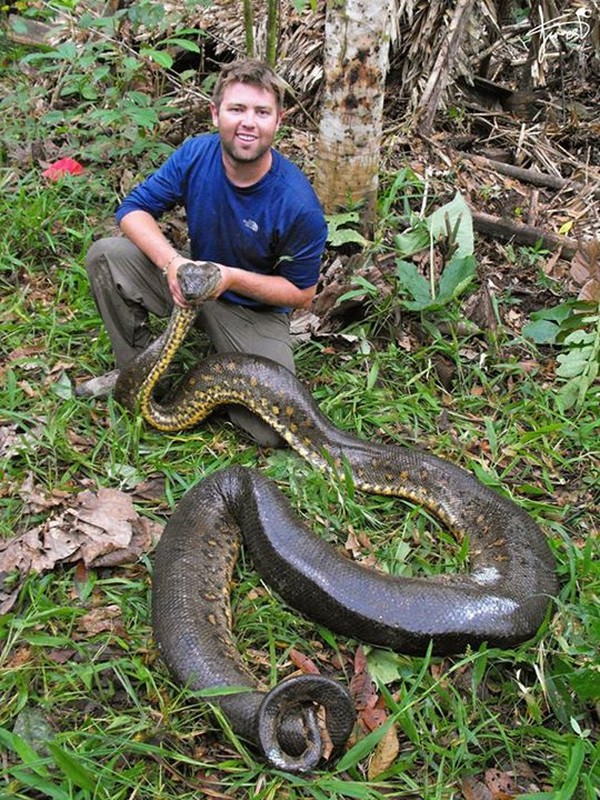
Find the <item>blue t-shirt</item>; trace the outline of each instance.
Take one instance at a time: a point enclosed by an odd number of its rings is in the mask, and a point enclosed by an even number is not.
[[[327,230],[319,199],[301,170],[273,149],[271,170],[257,184],[242,188],[234,186],[227,177],[223,166],[219,134],[206,134],[188,140],[151,176],[134,189],[122,202],[116,212],[117,223],[130,211],[143,210],[158,219],[162,213],[176,205],[183,205],[186,210],[192,259],[212,261],[266,275],[281,275],[302,290],[317,283]],[[229,291],[221,296],[233,302],[252,307],[261,307],[261,303]]]

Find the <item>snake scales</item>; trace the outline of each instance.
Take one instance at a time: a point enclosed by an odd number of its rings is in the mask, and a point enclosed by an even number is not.
[[[317,408],[308,390],[287,370],[266,359],[238,354],[211,356],[189,372],[173,401],[156,402],[152,391],[195,319],[195,309],[175,310],[165,333],[120,374],[115,397],[131,409],[139,408],[147,421],[161,430],[172,431],[194,426],[221,404],[238,403],[248,407],[279,432],[294,450],[320,470],[351,474],[356,488],[369,492],[409,498],[430,508],[452,531],[469,538],[470,573],[424,578],[396,578],[364,568],[337,553],[299,521],[275,485],[256,471],[236,467],[211,474],[185,495],[168,521],[156,551],[153,582],[152,619],[155,637],[167,665],[180,683],[194,689],[224,689],[224,694],[214,697],[235,732],[256,746],[272,765],[290,771],[309,771],[320,761],[322,746],[316,706],[324,707],[328,731],[334,747],[343,747],[355,717],[347,691],[336,682],[317,675],[285,680],[268,693],[261,691],[238,655],[231,629],[229,586],[241,536],[261,576],[292,607],[341,634],[410,654],[424,654],[431,642],[435,654],[456,653],[485,642],[491,646],[510,647],[534,636],[556,591],[555,563],[542,532],[525,511],[453,464],[420,450],[365,441],[335,428]],[[182,265],[178,278],[189,300],[210,296],[219,278],[214,265]],[[247,691],[226,691],[241,686]]]

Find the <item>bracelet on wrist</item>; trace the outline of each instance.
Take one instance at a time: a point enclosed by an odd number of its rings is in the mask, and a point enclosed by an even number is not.
[[[180,256],[179,252],[170,257],[169,259],[162,268],[162,272],[166,277],[168,270],[168,269],[172,262],[176,259],[180,257]]]

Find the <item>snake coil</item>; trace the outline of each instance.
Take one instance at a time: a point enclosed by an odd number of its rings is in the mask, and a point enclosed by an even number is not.
[[[194,689],[224,689],[215,699],[236,733],[253,744],[273,766],[296,773],[311,770],[319,763],[323,745],[316,709],[324,708],[328,733],[336,750],[344,746],[355,718],[348,692],[337,682],[316,675],[284,681],[268,693],[261,690],[241,660],[232,635],[229,584],[242,537],[262,578],[291,606],[336,632],[409,654],[423,655],[431,644],[434,654],[457,653],[486,642],[491,646],[511,647],[534,636],[556,591],[555,562],[541,530],[523,509],[453,464],[421,450],[365,441],[335,428],[315,404],[308,390],[288,371],[267,359],[237,354],[211,356],[188,373],[174,400],[159,404],[151,393],[195,320],[195,309],[175,309],[165,333],[121,373],[116,398],[131,409],[140,408],[145,419],[160,430],[173,431],[196,425],[221,404],[242,403],[272,426],[301,456],[322,471],[350,474],[358,490],[407,498],[426,506],[455,533],[469,538],[470,573],[421,578],[394,578],[351,562],[301,523],[276,485],[256,471],[235,467],[214,473],[192,488],[180,501],[165,528],[155,554],[152,605],[153,632],[167,665],[180,683]],[[180,267],[180,284],[189,298],[210,296],[219,280],[216,266],[191,264]]]

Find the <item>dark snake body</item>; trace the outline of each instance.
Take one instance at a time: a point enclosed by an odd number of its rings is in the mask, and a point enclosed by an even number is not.
[[[310,770],[320,759],[320,737],[314,713],[315,703],[324,706],[333,746],[342,747],[354,720],[346,692],[328,679],[310,676],[281,683],[270,693],[261,692],[240,658],[232,636],[229,586],[241,536],[262,578],[291,606],[336,632],[407,654],[423,655],[431,643],[434,655],[456,653],[485,642],[490,646],[511,647],[534,636],[557,589],[554,559],[539,527],[524,510],[454,464],[417,449],[367,442],[338,429],[319,411],[306,387],[284,368],[266,359],[236,354],[209,357],[189,373],[174,402],[158,404],[151,391],[177,347],[184,327],[192,325],[194,313],[175,313],[166,332],[120,376],[116,398],[133,409],[139,402],[145,419],[162,430],[175,430],[196,425],[221,404],[244,404],[279,432],[292,448],[320,470],[351,476],[356,487],[367,492],[409,498],[427,507],[457,535],[468,537],[470,573],[422,578],[394,578],[351,562],[301,523],[275,485],[255,471],[235,467],[209,476],[185,495],[170,518],[157,548],[154,570],[152,619],[155,637],[166,662],[178,681],[192,688],[245,687],[250,690],[216,698],[235,732],[258,747],[273,765],[293,771]]]

